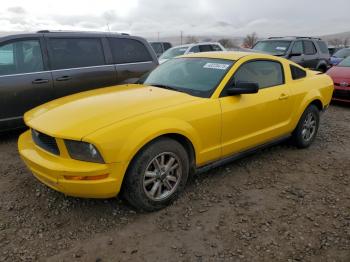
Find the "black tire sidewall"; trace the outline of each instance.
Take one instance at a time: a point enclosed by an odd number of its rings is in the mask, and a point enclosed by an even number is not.
[[[314,105],[309,105],[304,112],[299,121],[297,127],[293,133],[293,140],[296,146],[300,148],[306,148],[310,146],[314,141],[317,135],[319,127],[320,119],[320,113],[318,108]],[[309,113],[313,114],[316,120],[316,129],[315,133],[312,138],[308,141],[305,141],[302,135],[302,133],[304,122],[306,118]]]
[[[182,192],[185,187],[189,173],[189,159],[188,154],[183,146],[175,140],[167,138],[161,138],[154,141],[149,144],[137,154],[129,166],[123,185],[122,192],[125,199],[138,210],[143,211],[153,211],[161,209],[170,204],[177,198],[180,192]],[[156,201],[149,198],[144,191],[143,184],[143,179],[145,171],[150,161],[156,156],[164,152],[170,152],[176,155],[181,162],[182,174],[180,181],[175,192],[165,199],[160,201]]]

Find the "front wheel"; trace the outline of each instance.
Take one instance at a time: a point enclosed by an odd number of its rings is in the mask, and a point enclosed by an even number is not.
[[[310,146],[312,144],[316,137],[318,131],[320,119],[320,114],[318,109],[315,105],[311,105],[306,108],[306,109],[301,117],[297,126],[292,135],[292,139],[295,145],[300,148],[306,148]]]
[[[189,172],[189,160],[187,152],[181,144],[174,140],[167,138],[162,138],[151,143],[138,153],[134,160],[132,161],[125,178],[122,190],[123,195],[126,200],[137,209],[142,211],[154,211],[165,207],[175,200],[178,195],[184,188],[186,184]]]

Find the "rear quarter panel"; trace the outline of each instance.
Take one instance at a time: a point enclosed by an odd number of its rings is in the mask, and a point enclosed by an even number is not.
[[[292,80],[291,91],[294,101],[295,108],[293,116],[292,115],[293,120],[291,121],[293,131],[295,127],[296,127],[301,116],[307,107],[313,102],[319,100],[322,104],[322,108],[324,109],[330,104],[334,88],[333,81],[328,75],[324,74],[320,74],[314,71],[308,70],[307,73],[307,77],[302,79],[296,80]]]

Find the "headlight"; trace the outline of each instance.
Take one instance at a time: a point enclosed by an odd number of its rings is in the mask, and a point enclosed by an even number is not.
[[[94,145],[90,144],[90,143],[78,141],[70,140],[64,140],[65,144],[69,154],[72,159],[73,159],[90,162],[100,163],[104,163],[104,161],[101,155]]]

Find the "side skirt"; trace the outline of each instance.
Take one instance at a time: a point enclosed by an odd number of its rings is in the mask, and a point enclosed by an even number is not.
[[[227,164],[237,160],[245,157],[269,147],[279,144],[284,141],[285,141],[291,137],[291,134],[284,136],[267,143],[254,147],[251,149],[234,154],[233,155],[216,161],[197,168],[196,170],[196,174],[198,174],[206,172],[214,168],[216,168]]]

